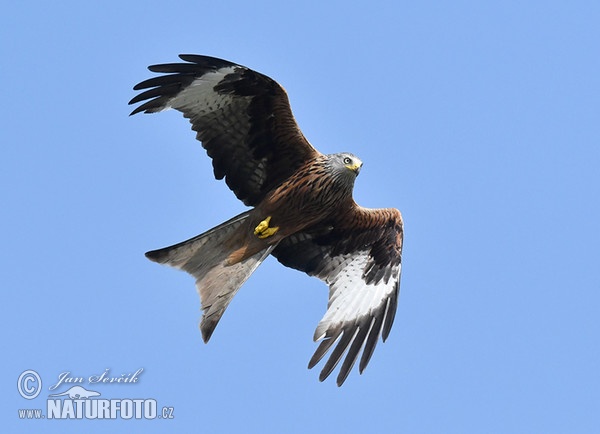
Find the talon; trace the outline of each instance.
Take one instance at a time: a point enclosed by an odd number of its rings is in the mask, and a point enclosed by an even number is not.
[[[258,235],[262,234],[265,230],[267,230],[269,226],[268,226],[271,219],[271,215],[264,220],[259,223],[256,227],[254,231],[254,234],[258,236]]]
[[[279,227],[269,227],[270,219],[271,221],[271,216],[269,216],[259,223],[254,230],[254,234],[259,238],[263,239],[271,236],[275,234],[279,229]]]

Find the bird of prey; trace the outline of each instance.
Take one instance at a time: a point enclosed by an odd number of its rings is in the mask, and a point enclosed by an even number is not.
[[[217,58],[198,55],[179,55],[182,62],[149,66],[150,71],[163,74],[134,85],[134,90],[144,90],[132,99],[128,104],[142,103],[130,114],[158,112],[172,108],[181,112],[188,119],[212,162],[216,179],[223,179],[239,200],[251,208],[206,232],[176,245],[145,253],[150,260],[186,271],[195,278],[203,312],[200,328],[204,342],[208,342],[223,313],[241,286],[268,255],[272,255],[282,264],[319,278],[329,285],[328,307],[314,334],[314,341],[321,341],[309,363],[311,369],[333,348],[320,374],[320,381],[326,379],[343,358],[337,381],[338,387],[343,384],[360,355],[359,372],[365,370],[380,336],[386,341],[393,323],[398,302],[403,238],[403,221],[398,209],[367,209],[356,204],[352,195],[354,183],[363,163],[359,158],[348,152],[325,155],[317,151],[302,134],[293,116],[286,92],[276,81],[246,67]]]

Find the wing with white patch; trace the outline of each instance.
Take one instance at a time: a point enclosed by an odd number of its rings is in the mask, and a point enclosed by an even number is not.
[[[145,90],[128,102],[132,104],[144,102],[131,113],[153,113],[173,108],[183,113],[190,121],[199,139],[213,161],[214,174],[217,179],[223,179],[238,198],[247,205],[253,206],[260,202],[266,193],[286,179],[298,168],[318,153],[304,137],[293,116],[285,90],[271,78],[240,65],[228,61],[207,56],[191,55],[179,55],[186,62],[149,66],[150,71],[164,74],[138,83],[133,90]]]
[[[370,210],[357,207],[354,211],[345,215],[339,220],[291,236],[283,240],[272,253],[283,264],[318,277],[329,284],[329,299],[327,311],[317,327],[313,339],[322,341],[310,361],[309,368],[313,367],[334,347],[320,374],[321,381],[328,377],[345,355],[337,380],[338,386],[342,385],[361,353],[359,368],[361,374],[366,367],[381,336],[384,342],[389,335],[394,319],[398,301],[403,237],[403,222],[399,211],[395,209]]]

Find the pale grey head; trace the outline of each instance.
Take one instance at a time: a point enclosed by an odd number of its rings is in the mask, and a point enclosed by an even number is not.
[[[327,155],[331,167],[342,176],[347,175],[345,176],[351,175],[352,178],[354,178],[358,175],[363,164],[361,160],[357,157],[351,153],[345,152],[340,153],[332,154]]]

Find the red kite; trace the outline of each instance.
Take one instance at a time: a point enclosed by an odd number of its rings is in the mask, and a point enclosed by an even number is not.
[[[341,386],[361,353],[359,372],[365,370],[380,336],[385,341],[390,333],[398,302],[404,222],[398,209],[367,209],[356,204],[352,197],[353,185],[362,165],[360,159],[349,153],[321,154],[305,138],[294,119],[285,90],[271,78],[250,69],[221,59],[196,55],[179,55],[184,62],[149,66],[150,71],[164,74],[137,84],[133,90],[145,90],[131,100],[130,104],[142,102],[132,113],[152,113],[174,108],[188,118],[212,161],[216,179],[223,179],[238,198],[251,209],[194,238],[175,245],[146,253],[150,260],[184,270],[195,277],[203,311],[200,327],[204,341],[208,342],[221,316],[240,287],[270,253],[284,265],[322,279],[330,286],[328,307],[314,334],[314,340],[321,342],[309,363],[309,368],[314,367],[337,342],[319,376],[323,382],[345,355],[336,383]]]

